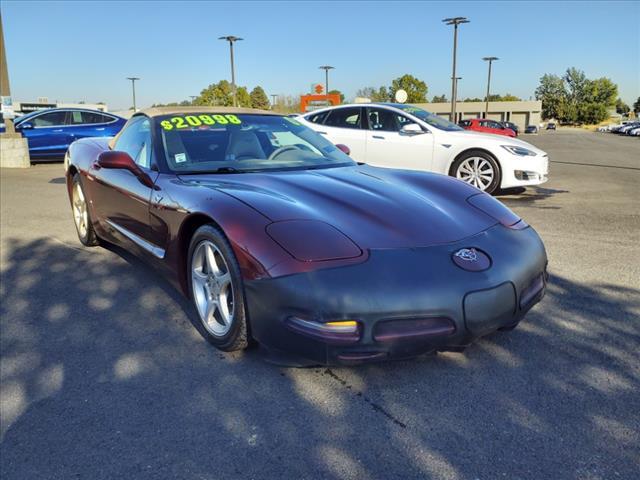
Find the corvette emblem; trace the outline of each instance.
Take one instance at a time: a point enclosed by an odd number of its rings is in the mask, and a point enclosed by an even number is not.
[[[465,261],[472,262],[476,262],[478,258],[477,251],[474,249],[463,248],[454,253],[455,256]]]

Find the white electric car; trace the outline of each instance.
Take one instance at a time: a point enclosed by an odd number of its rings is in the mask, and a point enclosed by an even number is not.
[[[489,193],[499,188],[538,185],[547,181],[548,167],[548,155],[543,151],[524,141],[504,136],[468,131],[438,116],[411,105],[386,103],[348,104],[302,114],[297,119],[336,144],[343,144],[348,147],[354,160],[376,166],[394,168],[431,171],[456,177]]]

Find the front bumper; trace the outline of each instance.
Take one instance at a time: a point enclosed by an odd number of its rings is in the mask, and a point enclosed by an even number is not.
[[[547,155],[541,155],[534,157],[517,157],[512,155],[508,157],[503,156],[500,160],[502,175],[501,188],[508,188],[522,186],[530,186],[543,184],[548,180],[549,166],[549,160]]]
[[[323,364],[337,364],[410,357],[435,350],[461,350],[477,338],[501,328],[516,325],[530,308],[543,297],[546,284],[546,254],[541,240],[533,229],[514,230],[498,225],[470,238],[451,244],[409,249],[374,249],[365,263],[273,278],[245,282],[246,296],[253,337],[266,348],[285,352]],[[342,320],[356,320],[360,327],[359,338],[347,343],[314,338],[290,326],[292,317],[321,323]],[[464,270],[453,263],[452,254],[460,249],[472,247],[487,253],[491,259],[491,265],[487,270],[476,272]],[[442,327],[447,326],[437,319],[447,319],[454,328],[423,328],[433,322]]]

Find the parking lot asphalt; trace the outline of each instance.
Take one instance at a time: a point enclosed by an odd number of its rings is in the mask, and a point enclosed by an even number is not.
[[[496,333],[477,342],[463,353],[446,353],[411,360],[349,368],[282,368],[265,362],[259,350],[227,355],[212,348],[193,329],[194,313],[186,300],[148,267],[120,250],[82,248],[77,240],[63,181],[62,164],[37,165],[28,170],[1,170],[1,312],[0,475],[4,480],[34,478],[61,479],[169,478],[184,479],[395,479],[637,479],[640,466],[640,142],[635,138],[561,130],[523,138],[548,151],[552,160],[549,182],[539,187],[503,192],[498,197],[536,228],[547,245],[551,278],[548,294],[515,331]]]

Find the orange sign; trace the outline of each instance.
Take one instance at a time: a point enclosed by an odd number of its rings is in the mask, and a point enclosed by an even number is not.
[[[319,94],[317,95],[311,94],[309,95],[302,95],[300,98],[300,107],[302,112],[306,112],[314,109],[323,107],[329,104],[333,106],[341,104],[340,94],[331,94],[325,95]]]
[[[324,87],[321,85],[323,84],[317,84],[314,86],[314,90],[316,94],[322,94],[324,91]]]

